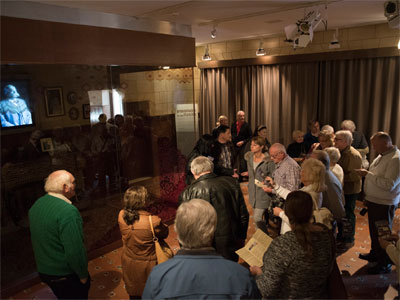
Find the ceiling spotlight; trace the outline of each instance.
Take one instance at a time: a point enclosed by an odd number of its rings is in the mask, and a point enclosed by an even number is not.
[[[214,26],[212,31],[211,32],[211,38],[214,39],[217,37],[217,31],[215,26]]]
[[[317,10],[309,12],[304,18],[297,21],[296,24],[290,24],[284,28],[286,35],[286,41],[293,42],[294,48],[299,47],[306,47],[313,39],[313,33],[318,26],[322,21],[321,13]]]
[[[338,28],[336,28],[336,32],[334,32],[333,37],[329,45],[329,49],[337,49],[341,47],[339,42],[338,37],[339,33],[338,32]]]
[[[165,71],[166,70],[170,69],[170,66],[164,66],[162,67]]]
[[[389,0],[384,3],[384,14],[388,21],[389,27],[392,28],[400,28],[400,1],[398,0]]]
[[[207,44],[204,55],[202,56],[202,60],[205,61],[209,61],[211,60],[211,56],[209,54],[209,49]]]
[[[263,42],[261,39],[260,42],[258,50],[256,52],[256,56],[262,56],[266,55],[266,52],[264,48],[263,47]]]

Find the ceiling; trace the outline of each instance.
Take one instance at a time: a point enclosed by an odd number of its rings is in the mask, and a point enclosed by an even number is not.
[[[147,18],[159,21],[168,21],[192,26],[192,35],[196,40],[196,45],[212,42],[265,37],[284,33],[284,26],[294,23],[310,11],[319,8],[323,19],[327,20],[328,29],[341,28],[366,25],[386,22],[383,6],[385,0],[334,0],[312,1],[287,0],[273,1],[217,1],[211,0],[189,1],[175,1],[171,0],[155,1],[151,0],[143,1],[130,0],[120,1],[109,1],[83,0],[78,1],[68,0],[49,0],[45,1],[37,0],[30,1],[73,8],[86,9],[94,11],[130,16],[141,19]],[[215,25],[217,32],[217,37],[213,40],[209,34]],[[325,30],[324,25],[320,24],[316,31]]]

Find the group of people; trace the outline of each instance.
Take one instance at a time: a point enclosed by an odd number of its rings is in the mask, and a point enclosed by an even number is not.
[[[392,263],[398,263],[400,244],[397,234],[381,239],[374,222],[385,220],[390,228],[400,197],[400,152],[386,132],[377,132],[371,138],[371,145],[378,155],[367,169],[363,167],[363,157],[357,149],[365,149],[352,146],[354,131],[343,129],[329,135],[332,145],[318,139],[319,124],[313,123],[310,133],[303,139],[317,138],[297,161],[290,156],[284,145],[277,143],[270,145],[265,135],[248,136],[251,131],[249,125],[244,122],[244,113],[240,111],[236,122],[232,125],[238,134],[245,129],[247,135],[234,139],[230,129],[221,118],[212,135],[198,142],[192,154],[189,165],[192,177],[189,184],[179,196],[179,203],[174,226],[181,248],[174,257],[158,265],[154,239],[162,243],[168,235],[168,228],[160,219],[147,211],[148,190],[141,186],[132,186],[125,193],[123,199],[124,206],[118,217],[123,243],[122,263],[123,279],[130,298],[160,299],[171,298],[327,298],[331,277],[336,268],[336,246],[349,247],[354,243],[355,227],[355,205],[362,187],[362,177],[365,177],[364,188],[371,239],[371,252],[359,257],[377,263],[367,270],[371,274],[390,273]],[[45,188],[48,194],[36,201],[29,213],[33,246],[40,278],[50,286],[58,298],[86,298],[90,283],[83,241],[82,221],[77,210],[68,200],[74,194],[74,176],[66,171],[56,171],[47,178]],[[273,228],[278,228],[278,232],[264,255],[262,267],[250,266],[249,270],[238,264],[237,250],[243,246],[247,237],[249,215],[239,182],[239,178],[248,178],[249,201],[253,209],[255,226],[270,235]],[[246,168],[234,163],[243,155]],[[245,153],[247,144],[250,150]]]

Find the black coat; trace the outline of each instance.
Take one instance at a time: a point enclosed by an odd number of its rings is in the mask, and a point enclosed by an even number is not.
[[[199,156],[206,156],[206,158],[209,154],[210,148],[211,143],[213,143],[213,139],[211,135],[207,134],[205,134],[197,141],[195,146],[188,156],[187,160],[186,171],[186,176],[185,183],[189,185],[189,184],[193,182],[194,180],[193,176],[191,172],[191,164],[194,159]]]
[[[252,131],[250,125],[246,122],[243,123],[241,127],[239,132],[237,132],[236,122],[233,122],[231,126],[232,141],[236,148],[236,144],[240,141],[244,141],[244,145],[252,136]]]
[[[214,140],[209,146],[208,155],[206,155],[213,159],[214,167],[214,173],[220,176],[230,176],[234,174],[234,170],[233,167],[235,164],[235,158],[234,151],[235,151],[232,143],[231,142],[227,143],[228,148],[231,154],[230,160],[231,159],[232,168],[226,168],[221,165],[220,166],[219,160],[221,155],[222,147],[223,145],[216,140]]]
[[[240,247],[238,242],[246,239],[249,219],[249,216],[240,186],[237,180],[228,176],[218,176],[213,173],[209,173],[200,177],[185,189],[179,197],[179,203],[185,202],[194,199],[202,199],[210,203],[216,209],[217,215],[217,225],[213,245],[222,256],[233,261],[237,261],[238,257],[235,252]]]

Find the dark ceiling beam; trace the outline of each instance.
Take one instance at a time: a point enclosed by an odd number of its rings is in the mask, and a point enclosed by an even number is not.
[[[264,56],[255,58],[251,58],[230,60],[225,60],[201,62],[198,63],[198,68],[202,69],[211,68],[257,65],[269,65],[289,63],[299,63],[321,61],[338,60],[357,59],[366,58],[385,57],[400,56],[400,50],[395,47],[386,47],[384,48],[365,49],[359,50],[341,51],[305,54],[278,56]]]

